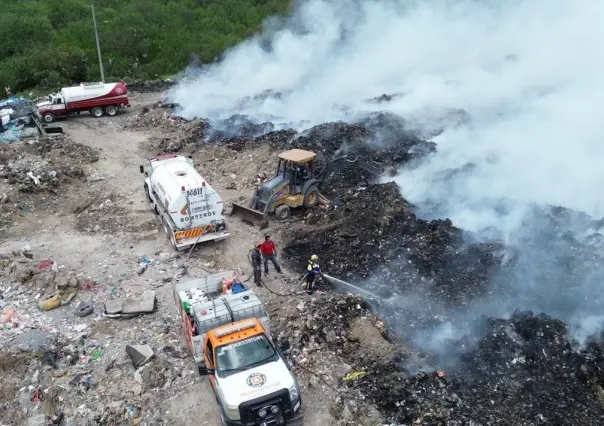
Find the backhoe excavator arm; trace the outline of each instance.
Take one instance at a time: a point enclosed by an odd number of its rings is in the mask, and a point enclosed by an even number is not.
[[[331,161],[322,172],[318,174],[318,179],[320,188],[331,180],[336,174],[349,167],[358,167],[376,176],[382,174],[383,170],[379,164],[370,160],[365,159],[359,156],[350,157],[348,156],[342,156]]]

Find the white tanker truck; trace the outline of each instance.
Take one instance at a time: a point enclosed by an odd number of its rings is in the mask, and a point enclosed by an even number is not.
[[[221,197],[195,169],[192,158],[173,154],[154,157],[146,166],[140,165],[140,172],[145,174],[144,187],[149,202],[160,220],[163,227],[174,248],[178,250],[183,250],[195,244],[211,240],[218,241],[225,239],[229,234],[228,228],[222,213],[224,205]]]

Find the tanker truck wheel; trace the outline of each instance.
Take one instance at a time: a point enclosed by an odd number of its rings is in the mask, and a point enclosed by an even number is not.
[[[117,113],[117,108],[114,106],[107,106],[105,109],[106,114],[111,117],[115,116]]]
[[[54,118],[54,116],[50,113],[45,113],[43,116],[43,118],[44,122],[49,123],[53,122]]]
[[[96,107],[91,110],[91,115],[92,113],[93,117],[98,118],[102,117],[104,114],[104,113],[103,109],[99,107]]]
[[[173,232],[171,232],[170,228],[163,217],[161,217],[161,223],[166,234],[166,235],[170,241],[170,243],[175,250],[178,250],[174,236]]]

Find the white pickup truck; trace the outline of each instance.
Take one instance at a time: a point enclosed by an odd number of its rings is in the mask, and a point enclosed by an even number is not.
[[[220,409],[223,426],[254,426],[303,425],[302,403],[299,385],[282,351],[274,345],[269,333],[269,318],[261,301],[255,293],[238,282],[233,271],[225,271],[186,282],[173,284],[174,299],[180,312],[185,337],[200,374],[208,376]]]

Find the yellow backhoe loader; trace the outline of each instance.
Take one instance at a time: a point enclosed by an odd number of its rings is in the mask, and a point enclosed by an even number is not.
[[[314,161],[317,156],[315,152],[298,149],[292,149],[278,154],[279,161],[276,172],[273,178],[262,184],[257,186],[248,207],[233,202],[231,215],[240,216],[242,221],[263,228],[268,225],[268,215],[273,214],[279,219],[283,220],[288,218],[293,208],[309,208],[314,206],[318,203],[327,201],[320,193],[321,187],[338,172],[348,167],[354,166],[359,167],[375,175],[381,174],[382,170],[377,163],[371,162],[356,156],[352,157],[344,156],[334,159],[321,172],[317,172],[314,167]]]

